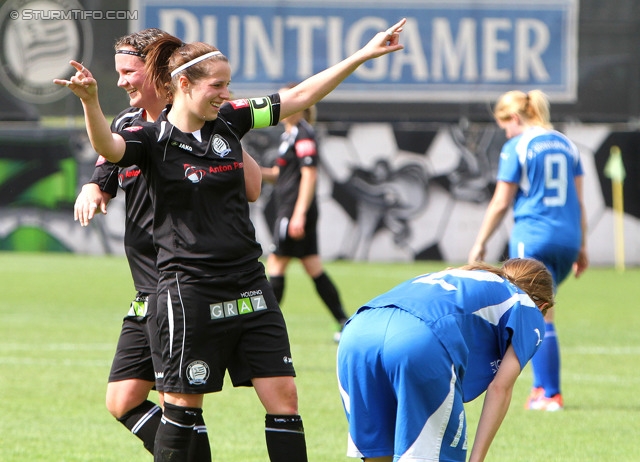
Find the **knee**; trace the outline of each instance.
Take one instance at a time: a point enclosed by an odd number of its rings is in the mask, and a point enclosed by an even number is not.
[[[293,377],[281,377],[277,378],[266,378],[253,380],[254,387],[265,409],[268,414],[287,415],[291,415],[298,414],[298,398],[297,389]]]
[[[298,414],[298,398],[297,389],[294,382],[292,381],[288,385],[281,390],[280,397],[281,397],[280,404],[281,408],[279,413],[287,415],[288,414]]]
[[[277,393],[278,398],[276,403],[277,409],[276,414],[298,414],[298,390],[294,381],[291,379],[282,384]]]
[[[106,399],[106,408],[114,418],[119,419],[123,417],[132,407],[128,406],[124,401],[117,396],[113,394],[108,393]]]
[[[147,399],[150,388],[146,383],[141,383],[122,381],[124,382],[112,382],[108,384],[105,402],[107,410],[117,419],[121,418],[131,410],[142,404]]]

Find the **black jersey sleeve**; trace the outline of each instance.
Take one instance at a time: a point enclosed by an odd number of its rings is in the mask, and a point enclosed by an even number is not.
[[[151,142],[150,141],[153,137],[153,124],[146,124],[128,127],[117,133],[125,139],[126,147],[125,152],[121,160],[116,163],[121,167],[128,167],[133,165],[137,165],[141,167],[147,163],[147,154],[152,152]]]
[[[113,197],[117,196],[118,188],[118,166],[107,161],[101,155],[96,163],[96,166],[89,182],[97,184],[101,191],[108,193]]]
[[[89,182],[98,185],[101,191],[108,193],[115,198],[119,189],[118,178],[119,167],[100,156],[96,162],[94,171]],[[140,108],[129,107],[118,114],[112,121],[110,127],[112,132],[118,132],[129,126],[134,125],[144,119],[144,111]]]
[[[256,128],[263,128],[278,125],[280,118],[280,95],[277,93],[264,97],[241,99],[230,101],[222,106],[220,111],[220,115],[240,140],[249,130]]]
[[[294,150],[300,167],[317,167],[319,162],[317,144],[313,127],[304,120],[301,120],[297,127],[298,127],[298,132],[294,142]]]

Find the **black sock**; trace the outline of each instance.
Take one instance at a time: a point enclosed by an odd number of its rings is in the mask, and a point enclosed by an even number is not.
[[[283,297],[285,284],[285,279],[284,275],[282,276],[269,276],[269,280],[273,288],[278,303],[280,303]]]
[[[189,448],[189,453],[188,462],[211,462],[211,449],[206,426],[202,415],[200,414],[197,419],[193,430]]]
[[[198,418],[202,413],[202,408],[195,408],[178,406],[165,402],[164,407],[164,411],[161,422],[156,433],[154,457],[154,462],[184,462],[188,460],[189,448],[190,442],[194,431],[193,429]]]
[[[265,420],[265,431],[266,441],[270,462],[307,462],[306,444],[302,420],[299,415],[277,415],[267,414]]]
[[[348,318],[343,309],[337,289],[327,274],[323,272],[321,275],[313,279],[317,292],[331,312],[335,319],[342,325]]]
[[[162,415],[162,410],[159,406],[148,400],[128,412],[117,420],[121,423],[143,442],[144,447],[152,454],[154,450],[154,443],[155,437]]]

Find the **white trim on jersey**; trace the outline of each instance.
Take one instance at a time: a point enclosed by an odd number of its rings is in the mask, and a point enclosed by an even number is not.
[[[527,306],[536,306],[529,297],[528,295],[519,293],[514,293],[510,298],[496,305],[489,306],[478,309],[473,313],[493,325],[497,326],[502,316],[518,302],[522,305]]]
[[[128,121],[126,119],[138,119],[144,110],[143,108],[138,108],[134,111],[127,112],[121,115],[118,119],[114,120],[113,124],[116,130],[118,131],[122,130],[121,125]]]

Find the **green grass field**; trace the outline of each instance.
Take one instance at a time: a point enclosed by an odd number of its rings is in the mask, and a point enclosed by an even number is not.
[[[104,406],[106,381],[122,318],[134,293],[125,259],[120,257],[93,257],[64,254],[0,253],[0,462],[27,462],[152,461],[140,443],[109,415]],[[640,406],[640,269],[633,268],[621,273],[609,268],[590,268],[580,280],[570,279],[560,289],[557,302],[557,325],[562,351],[562,376],[566,410],[556,413],[525,412],[522,407],[530,386],[530,370],[527,366],[517,384],[511,409],[489,453],[489,461],[637,461]],[[335,345],[331,339],[335,326],[299,265],[291,266],[283,306],[290,333],[310,462],[343,462],[355,460],[346,458],[346,424],[335,380]],[[214,461],[235,462],[266,462],[267,458],[264,441],[264,412],[252,389],[234,389],[228,384],[222,392],[206,396],[204,407]],[[336,262],[325,265],[338,286],[349,314],[373,296],[414,275],[444,268],[444,263],[384,264]],[[470,445],[481,406],[481,398],[467,405]]]

